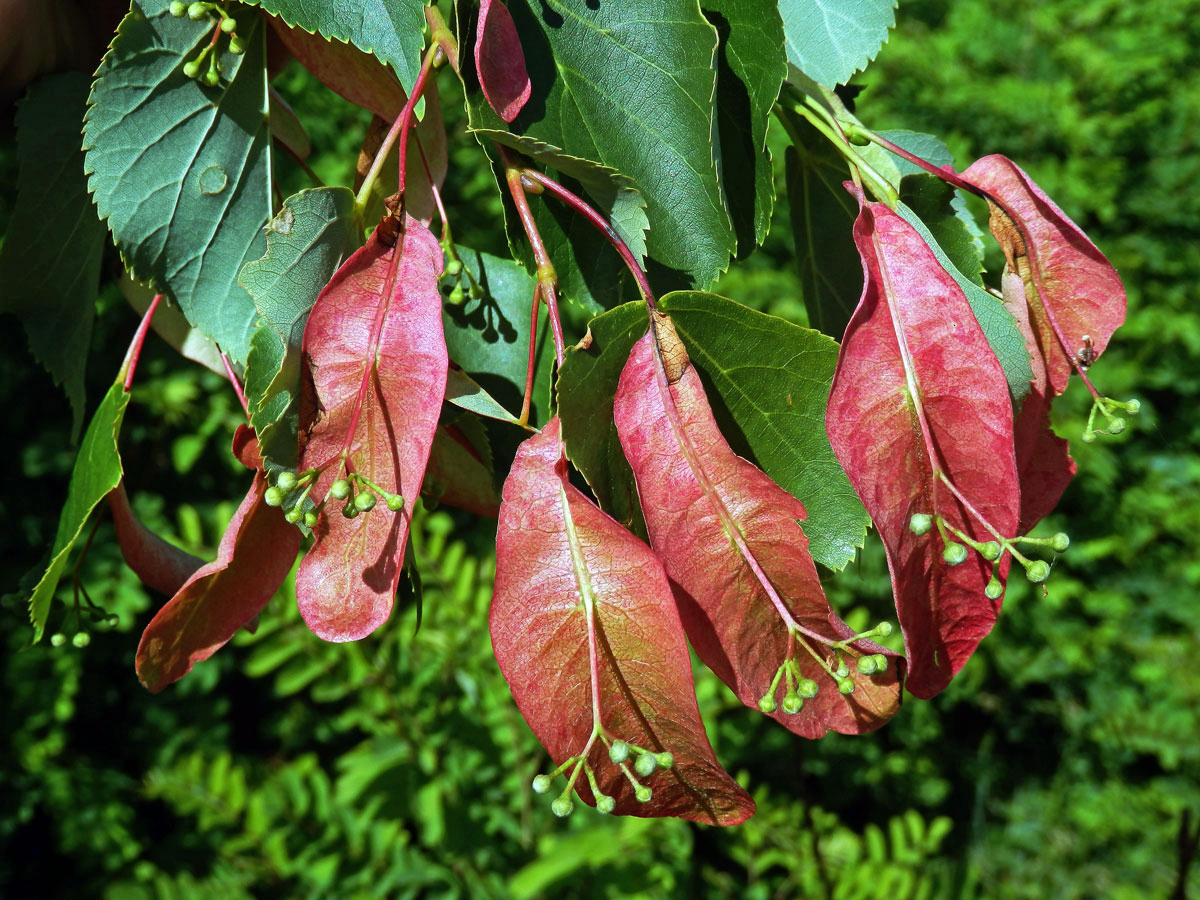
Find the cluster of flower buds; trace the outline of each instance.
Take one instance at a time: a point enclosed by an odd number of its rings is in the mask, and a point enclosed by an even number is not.
[[[342,503],[341,512],[345,518],[354,518],[375,508],[380,499],[390,511],[397,512],[404,508],[404,497],[388,492],[360,474],[351,472],[331,484],[325,497],[318,503],[311,503],[310,495],[321,470],[313,468],[300,473],[282,472],[277,476],[275,484],[267,488],[264,495],[264,502],[268,505],[285,509],[285,519],[290,523],[312,528],[316,527],[319,515],[329,500]]]
[[[1084,443],[1094,443],[1097,434],[1107,434],[1114,435],[1122,433],[1127,428],[1127,421],[1118,412],[1137,414],[1140,409],[1140,401],[1135,398],[1125,402],[1117,401],[1107,397],[1099,396],[1093,402],[1082,438]],[[1095,428],[1096,417],[1098,412],[1104,417],[1107,426],[1102,429]]]
[[[669,751],[654,751],[619,739],[613,740],[601,731],[600,736],[608,748],[609,759],[618,766],[633,788],[635,799],[641,803],[649,802],[653,793],[651,788],[640,781],[638,777],[649,778],[659,769],[668,770],[674,766],[674,757]],[[532,780],[532,789],[542,795],[550,790],[554,778],[570,769],[567,785],[551,804],[551,809],[557,817],[569,816],[575,807],[571,797],[580,774],[584,773],[595,799],[597,811],[606,814],[614,812],[616,802],[613,797],[602,793],[585,751],[581,754],[569,758],[549,774],[539,774]]]
[[[758,701],[758,707],[764,714],[771,714],[781,707],[784,714],[796,715],[804,708],[804,701],[817,696],[820,686],[817,682],[804,676],[794,656],[795,645],[803,647],[816,661],[837,686],[839,693],[846,695],[853,693],[855,686],[846,653],[854,642],[889,636],[893,630],[891,624],[885,621],[880,623],[874,628],[842,640],[827,644],[829,656],[814,650],[805,635],[796,628],[792,629],[786,658],[777,670],[768,690]],[[858,657],[855,664],[857,671],[863,675],[881,674],[887,670],[888,660],[883,654],[871,654]],[[786,684],[782,704],[778,704],[775,697],[781,681]]]
[[[1005,551],[1009,552],[1015,560],[1023,566],[1028,580],[1033,583],[1042,583],[1049,577],[1052,566],[1043,559],[1029,559],[1017,549],[1016,544],[1047,547],[1056,553],[1066,552],[1070,544],[1069,536],[1061,531],[1048,538],[1036,538],[1025,535],[983,542],[976,541],[945,521],[944,517],[918,513],[910,517],[909,528],[914,535],[922,536],[928,533],[936,526],[944,545],[942,559],[950,566],[960,565],[970,557],[968,547],[993,564],[993,572],[984,592],[988,599],[997,600],[1003,593],[1004,587],[998,576],[999,561]]]
[[[215,48],[220,32],[229,36],[229,52],[240,55],[245,52],[245,45],[236,33],[237,22],[216,3],[210,2],[199,2],[185,3],[180,0],[174,0],[169,7],[170,14],[177,18],[188,18],[194,21],[199,21],[212,18],[214,12],[217,17],[216,31],[212,41],[204,46],[197,57],[184,64],[183,70],[186,77],[199,79],[209,86],[217,86],[220,82],[222,66]],[[206,58],[208,62],[207,70],[203,68]]]
[[[469,297],[475,300],[483,296],[483,289],[471,271],[462,263],[452,242],[443,239],[442,246],[443,252],[447,260],[443,271],[443,292],[446,292],[446,300],[453,305],[460,305]]]

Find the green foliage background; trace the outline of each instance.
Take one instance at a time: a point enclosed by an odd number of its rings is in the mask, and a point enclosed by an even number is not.
[[[121,565],[109,523],[101,524],[79,575],[94,599],[120,617],[85,649],[30,646],[20,602],[6,597],[0,754],[0,890],[6,896],[140,898],[209,897],[808,897],[1167,898],[1177,875],[1175,838],[1182,809],[1200,810],[1200,482],[1200,364],[1200,195],[1195,123],[1200,120],[1200,3],[1188,2],[915,0],[900,5],[897,31],[864,77],[856,111],[871,127],[925,130],[944,138],[961,164],[991,151],[1014,157],[1109,255],[1130,288],[1130,319],[1092,375],[1109,396],[1141,398],[1143,411],[1126,434],[1088,446],[1078,442],[1089,398],[1073,388],[1058,412],[1082,471],[1047,529],[1067,528],[1074,541],[1043,592],[1011,589],[1000,624],[956,682],[932,703],[909,702],[891,724],[871,736],[804,742],[744,709],[708,674],[698,680],[699,699],[720,759],[756,795],[760,812],[743,827],[722,831],[674,821],[608,820],[582,810],[563,823],[526,786],[546,759],[512,703],[489,651],[485,619],[492,565],[490,526],[441,509],[421,516],[413,532],[425,582],[422,623],[410,602],[381,633],[356,645],[325,645],[306,632],[289,597],[275,598],[255,635],[244,634],[177,686],[153,698],[137,685],[131,661],[139,632],[156,602]],[[194,552],[211,554],[246,478],[226,449],[241,412],[224,382],[152,342],[126,420],[122,449],[141,516]],[[0,332],[0,390],[10,427],[0,519],[5,549],[0,584],[12,591],[51,541],[73,456],[68,405],[34,366],[11,318]],[[292,67],[280,85],[311,130],[317,171],[330,182],[348,180],[365,118]],[[722,280],[717,291],[802,323],[805,318],[785,208],[778,209],[766,247]],[[448,200],[460,209],[454,232],[467,245],[504,253],[500,206],[479,150],[455,131]],[[890,602],[882,553],[875,544],[831,586],[833,601],[854,626],[886,614]],[[136,319],[113,290],[101,297],[88,372],[89,403],[108,385]],[[0,223],[12,213],[13,140],[0,138]],[[303,175],[279,163],[285,194],[307,186]],[[72,631],[59,608],[50,629]],[[1187,884],[1200,897],[1200,869]]]

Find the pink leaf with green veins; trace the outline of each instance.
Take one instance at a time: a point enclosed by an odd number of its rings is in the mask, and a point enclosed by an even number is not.
[[[1054,397],[1064,392],[1072,369],[1078,367],[1081,354],[1101,355],[1114,331],[1125,320],[1126,296],[1115,268],[1076,225],[1066,216],[1016,164],[999,154],[978,159],[960,177],[992,195],[990,229],[1004,251],[1009,265],[1024,281],[1031,321],[1048,373],[1049,385]],[[1082,369],[1092,362],[1085,355]]]
[[[486,99],[496,113],[507,123],[514,120],[530,97],[531,86],[519,37],[511,15],[501,0],[481,0],[477,23],[475,46],[476,69],[480,85]]]
[[[386,493],[403,497],[403,509],[394,513],[380,496],[374,508],[349,519],[342,513],[344,503],[330,497],[319,516],[314,542],[299,569],[296,589],[300,612],[314,633],[328,641],[354,641],[371,633],[389,617],[401,571],[412,508],[420,491],[444,395],[448,363],[437,282],[442,269],[442,251],[435,236],[409,216],[394,248],[384,244],[377,229],[364,247],[343,264],[317,299],[306,325],[303,346],[309,366],[301,409],[302,448],[300,470],[320,469],[310,496],[319,503],[333,482],[355,472]],[[361,483],[354,486],[354,493],[371,490]]]
[[[914,513],[937,517],[979,543],[999,539],[980,522],[985,518],[1002,537],[1013,537],[1018,521],[1020,499],[1014,453],[1013,416],[1003,371],[994,356],[961,288],[944,270],[918,232],[885,204],[864,202],[861,192],[848,185],[862,206],[853,233],[866,273],[863,295],[845,333],[827,409],[827,430],[835,453],[874,522],[885,546],[909,663],[906,687],[916,697],[929,698],[945,687],[992,628],[1002,601],[984,595],[993,566],[972,550],[961,564],[951,566],[941,557],[945,546],[937,528],[918,536],[909,527]],[[1007,573],[1008,554],[1004,554],[996,576],[1002,582]]]
[[[751,463],[735,455],[718,429],[698,375],[667,316],[655,313],[655,326],[635,346],[622,373],[614,404],[614,417],[621,445],[634,473],[651,543],[675,585],[685,628],[701,659],[721,677],[747,706],[758,709],[764,696],[774,699],[773,718],[799,735],[817,739],[831,729],[844,733],[862,733],[879,727],[898,710],[902,661],[882,647],[865,639],[834,651],[834,645],[855,635],[834,613],[824,593],[799,520],[807,518],[803,504]],[[818,687],[797,712],[786,712],[783,703],[790,684],[803,677]],[[883,653],[890,661],[883,673],[867,675],[857,671],[857,658]],[[853,693],[839,693],[838,680],[825,666],[836,669],[841,657],[848,663]],[[786,658],[798,665],[789,678],[775,678]]]
[[[696,704],[689,653],[668,580],[654,553],[569,483],[556,417],[520,447],[505,484],[497,534],[497,571],[489,624],[496,657],[521,712],[557,765],[582,756],[603,795],[614,799],[616,814],[679,817],[712,824],[736,825],[753,813],[753,801],[721,768],[710,747]],[[654,753],[671,752],[674,765],[637,780],[652,791],[648,802],[637,801],[633,784],[609,755],[608,744],[620,739]],[[597,805],[587,775],[581,770],[574,785],[586,803]]]
[[[225,644],[238,630],[252,623],[290,572],[299,549],[300,531],[284,520],[282,511],[263,502],[267,481],[259,469],[247,494],[222,536],[216,560],[198,568],[171,599],[156,614],[143,633],[136,655],[136,670],[142,685],[156,693],[187,674],[196,662],[204,661]],[[244,433],[238,433],[244,449],[240,454],[235,440],[235,454],[260,466],[256,445],[245,446]]]

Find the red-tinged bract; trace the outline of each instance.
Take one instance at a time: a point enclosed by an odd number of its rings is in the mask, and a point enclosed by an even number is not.
[[[495,489],[492,470],[483,462],[460,428],[452,425],[442,425],[437,428],[425,478],[424,493],[437,501],[482,516],[494,518],[498,516],[500,501]]]
[[[385,493],[404,497],[402,510],[393,513],[381,498],[374,509],[351,518],[342,515],[342,503],[330,498],[320,515],[313,544],[299,568],[296,589],[300,612],[315,634],[333,642],[364,638],[388,619],[401,571],[412,508],[420,491],[445,390],[448,361],[437,282],[442,269],[442,250],[426,226],[408,217],[394,247],[385,245],[378,231],[338,271],[320,295],[308,319],[303,344],[308,370],[303,401],[301,470],[321,469],[311,495],[315,501],[325,497],[332,482],[355,472]],[[359,483],[354,493],[369,489]]]
[[[997,154],[978,159],[960,177],[991,195],[991,231],[1004,251],[1010,267],[1023,279],[1030,312],[1029,318],[1047,369],[1049,387],[1055,397],[1064,391],[1073,368],[1084,368],[1104,351],[1114,330],[1124,322],[1127,297],[1115,268],[1076,225],[1067,217],[1015,163]]]
[[[530,97],[531,85],[519,37],[511,15],[501,0],[481,0],[477,23],[475,46],[476,71],[482,91],[490,106],[506,123],[514,120]]]
[[[909,665],[906,688],[918,698],[930,698],[945,687],[992,628],[1002,603],[984,595],[993,566],[973,551],[962,564],[951,566],[941,557],[945,544],[936,528],[919,537],[909,529],[915,513],[931,515],[982,543],[996,538],[979,520],[983,518],[1004,537],[1015,534],[1020,502],[1014,451],[1013,414],[1003,373],[963,293],[913,227],[884,204],[866,202],[853,187],[862,207],[853,232],[865,269],[865,290],[845,333],[829,400],[826,423],[832,447],[885,544]],[[1009,561],[1006,553],[997,575],[1004,579]]]
[[[107,496],[118,541],[125,562],[145,585],[167,596],[174,596],[205,561],[169,543],[146,527],[133,511],[123,481]]]
[[[753,812],[754,803],[716,762],[698,712],[686,640],[667,577],[652,551],[568,483],[557,418],[519,448],[504,489],[497,534],[497,571],[489,624],[496,657],[520,710],[557,765],[585,752],[601,792],[616,799],[614,813],[644,816],[678,816],[696,821],[725,825],[739,824]],[[604,741],[593,733],[598,724],[612,740],[620,739],[652,751],[673,753],[674,765],[641,780],[653,792],[649,802],[639,803],[629,782],[609,757]],[[581,773],[575,785],[586,802],[596,805],[586,779]]]
[[[799,521],[807,517],[803,504],[752,464],[734,454],[717,427],[700,380],[667,316],[655,313],[653,329],[636,344],[622,373],[614,405],[614,419],[624,452],[632,467],[651,543],[678,589],[680,609],[687,633],[702,660],[723,679],[746,705],[757,709],[760,698],[772,695],[777,702],[772,717],[797,734],[817,739],[831,729],[844,733],[864,733],[880,726],[898,710],[902,659],[866,639],[851,645],[844,652],[856,690],[844,695],[814,653],[836,670],[838,663],[830,646],[855,634],[833,612],[822,588]],[[819,691],[796,714],[783,711],[786,681],[769,690],[784,659],[793,658],[804,677],[816,683]],[[889,657],[889,665],[882,674],[859,674],[854,659],[879,652]]]
[[[267,483],[261,469],[256,472],[252,486],[230,522],[220,543],[216,560],[200,567],[156,614],[143,633],[136,655],[136,670],[141,683],[154,693],[186,675],[195,663],[207,659],[260,613],[292,568],[299,550],[300,532],[284,520],[282,511],[263,502]],[[247,444],[241,431],[242,453],[235,440],[235,455],[261,466],[253,440]]]

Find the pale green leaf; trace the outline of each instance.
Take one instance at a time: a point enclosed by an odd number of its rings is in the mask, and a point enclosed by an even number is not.
[[[779,10],[784,22],[788,60],[817,83],[829,88],[845,83],[873,59],[887,39],[889,29],[894,26],[896,0],[779,0]]]

